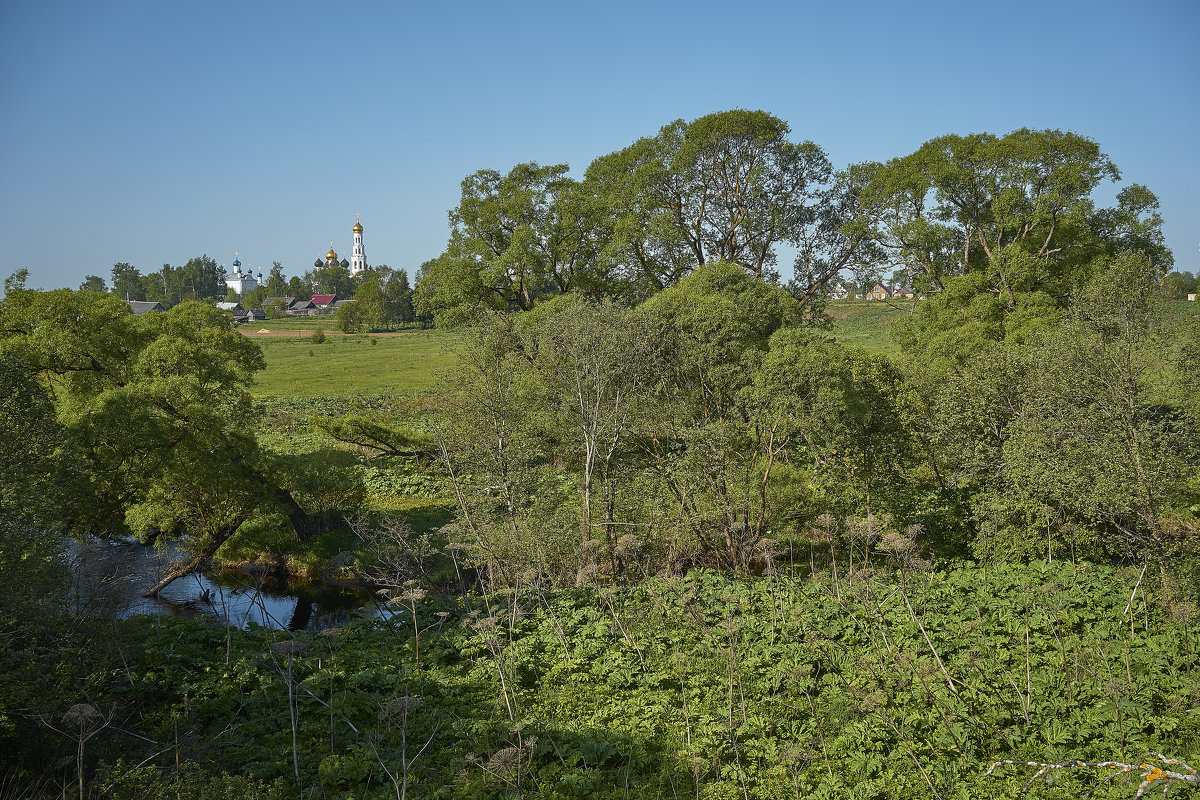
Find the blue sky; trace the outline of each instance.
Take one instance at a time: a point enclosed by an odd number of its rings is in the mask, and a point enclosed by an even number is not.
[[[765,109],[789,122],[795,140],[812,139],[838,165],[905,155],[935,136],[1031,127],[1068,129],[1098,141],[1130,182],[1144,183],[1158,194],[1177,269],[1200,269],[1200,4],[1190,0],[901,4],[880,2],[602,3],[58,2],[0,3],[0,95],[5,113],[0,124],[0,277],[27,267],[33,287],[77,286],[88,273],[108,278],[113,262],[128,261],[146,272],[202,254],[264,268],[281,260],[288,275],[302,274],[330,245],[348,256],[356,211],[361,214],[368,262],[410,270],[442,252],[462,178],[483,167],[506,171],[519,162],[569,163],[578,176],[594,158],[621,148],[675,120],[732,108]]]

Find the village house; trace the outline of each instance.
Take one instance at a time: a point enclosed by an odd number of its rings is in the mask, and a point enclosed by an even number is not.
[[[161,303],[148,301],[140,301],[126,300],[134,315],[139,316],[149,312],[162,312],[165,310]]]
[[[321,294],[319,295],[312,295],[311,302],[316,308],[323,309],[327,308],[338,300],[336,294]]]

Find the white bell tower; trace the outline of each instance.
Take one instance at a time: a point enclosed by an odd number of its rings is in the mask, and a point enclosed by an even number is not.
[[[358,214],[356,214],[356,222],[353,228],[353,248],[350,263],[350,274],[355,277],[367,269],[363,239],[363,228],[358,219]]]

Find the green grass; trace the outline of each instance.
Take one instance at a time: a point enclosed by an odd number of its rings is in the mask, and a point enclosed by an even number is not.
[[[258,375],[253,391],[256,397],[351,397],[364,394],[425,395],[437,389],[441,373],[456,362],[452,349],[461,335],[453,331],[428,330],[389,334],[342,335],[331,318],[280,319],[248,325],[245,332],[262,347],[268,367]],[[888,336],[888,325],[910,312],[911,304],[873,301],[841,301],[830,303],[829,312],[834,321],[832,336],[842,344],[861,346],[873,353],[895,354],[899,350]],[[309,335],[319,325],[325,330],[325,343],[315,344]],[[258,330],[294,333],[290,336],[257,335]]]
[[[254,337],[262,348],[268,366],[258,376],[252,393],[259,397],[343,397],[364,394],[388,393],[403,396],[428,394],[438,385],[440,372],[454,363],[455,357],[450,349],[457,340],[457,333],[441,331],[416,331],[399,335],[343,335],[327,329],[325,342],[316,345],[309,337]]]
[[[828,312],[834,321],[832,335],[835,340],[842,344],[862,347],[874,354],[898,354],[899,348],[888,336],[888,327],[894,322],[907,316],[913,308],[912,301],[888,301],[847,300],[830,302]]]

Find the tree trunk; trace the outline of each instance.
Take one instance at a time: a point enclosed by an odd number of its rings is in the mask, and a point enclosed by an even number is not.
[[[167,571],[161,579],[152,587],[143,593],[141,597],[154,597],[172,582],[191,573],[197,569],[215,553],[217,549],[231,537],[245,520],[243,516],[218,531],[198,552]]]
[[[308,516],[295,500],[288,490],[281,487],[276,487],[274,493],[276,500],[282,505],[294,531],[301,542],[307,541],[315,535],[313,526]]]

